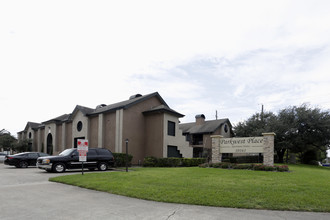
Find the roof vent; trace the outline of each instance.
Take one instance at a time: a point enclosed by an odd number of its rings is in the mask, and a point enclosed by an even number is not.
[[[130,100],[143,96],[140,94],[136,94],[131,96],[130,95],[129,100]]]
[[[98,109],[102,108],[106,106],[106,104],[99,104],[101,105],[97,105],[96,108],[97,109]]]

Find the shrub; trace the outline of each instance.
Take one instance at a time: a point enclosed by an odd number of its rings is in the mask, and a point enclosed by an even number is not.
[[[261,164],[235,164],[224,162],[220,163],[209,163],[207,167],[219,168],[230,169],[230,168],[235,169],[255,170],[260,171],[269,171],[288,172],[289,170],[289,169],[287,165],[283,165],[277,166],[279,165],[269,166]],[[206,167],[206,165],[202,165],[204,166],[199,166],[202,167]]]
[[[219,168],[221,167],[221,163],[212,163],[211,162],[210,167]]]
[[[197,166],[206,162],[206,158],[183,158],[181,159],[182,163],[181,166],[186,167]]]
[[[113,153],[114,159],[115,159],[114,166],[117,167],[121,167],[126,166],[126,154],[124,153]],[[128,166],[131,166],[131,162],[133,157],[132,155],[128,154]]]
[[[289,170],[288,166],[286,165],[281,165],[279,166],[275,166],[277,167],[277,171],[282,172],[288,172]]]
[[[155,157],[149,156],[151,157],[145,157],[143,162],[143,166],[148,167],[156,167],[157,163],[157,158]]]
[[[252,169],[253,168],[252,164],[236,164],[236,165],[232,167],[235,169]]]
[[[172,167],[176,167],[181,166],[182,162],[181,158],[167,158],[169,166]]]
[[[161,158],[151,157],[147,157],[145,158],[144,159],[143,166],[148,167],[178,167],[180,166],[185,167],[198,166],[206,162],[206,159],[204,158]]]
[[[210,167],[210,164],[206,163],[202,163],[204,164],[200,164],[199,167],[203,168],[207,168]]]
[[[222,168],[230,168],[233,166],[229,163],[223,162],[225,163],[221,163],[220,166]]]
[[[180,166],[181,163],[180,158],[157,158],[157,161],[156,166],[159,167],[175,167]]]
[[[159,167],[169,167],[169,164],[168,159],[161,158],[157,158],[157,162],[156,166]]]
[[[239,165],[237,164],[232,164],[231,168],[234,169],[241,169]]]
[[[312,160],[307,163],[310,165],[314,165],[318,166],[319,164],[319,162],[315,160]]]
[[[265,170],[265,166],[261,164],[256,164],[253,166],[253,170]]]
[[[267,171],[275,171],[276,169],[276,167],[272,166],[264,166],[264,170]]]

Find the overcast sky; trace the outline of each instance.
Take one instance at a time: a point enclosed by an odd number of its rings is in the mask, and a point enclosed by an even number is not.
[[[42,122],[66,113],[71,113],[77,104],[93,108],[102,103],[110,104],[128,99],[130,95],[139,93],[144,95],[158,91],[171,108],[185,115],[181,122],[193,122],[196,114],[205,114],[207,120],[213,120],[217,109],[219,118],[229,118],[232,124],[245,120],[264,106],[265,111],[277,112],[286,107],[308,103],[313,107],[330,110],[330,1],[326,0],[270,1],[236,0],[220,1],[194,0],[138,1],[102,1],[66,0],[62,1],[32,0],[27,1],[3,0],[0,3],[0,71],[1,79],[0,105],[0,129],[7,129],[13,134],[24,129],[27,122]]]

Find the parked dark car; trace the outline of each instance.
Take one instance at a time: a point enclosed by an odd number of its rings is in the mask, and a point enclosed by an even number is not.
[[[12,155],[6,155],[5,157],[4,164],[8,165],[15,166],[18,168],[26,168],[29,166],[36,166],[37,158],[40,157],[45,156],[49,156],[48,154],[40,152],[23,152],[25,153],[20,153]]]
[[[72,149],[67,149],[62,152],[57,156],[40,157],[37,161],[37,167],[45,170],[49,172],[55,172],[59,173],[63,172],[67,169],[82,169],[82,162],[79,161],[79,154],[76,148],[70,148]],[[96,168],[101,171],[104,171],[114,164],[114,158],[112,153],[110,150],[102,148],[89,148],[87,154],[87,160],[84,164],[84,168],[88,168],[90,170],[95,170]]]

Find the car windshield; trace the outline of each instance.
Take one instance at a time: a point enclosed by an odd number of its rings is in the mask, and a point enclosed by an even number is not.
[[[76,150],[77,149],[67,149],[63,151],[58,155],[63,156],[69,156],[72,152]]]

